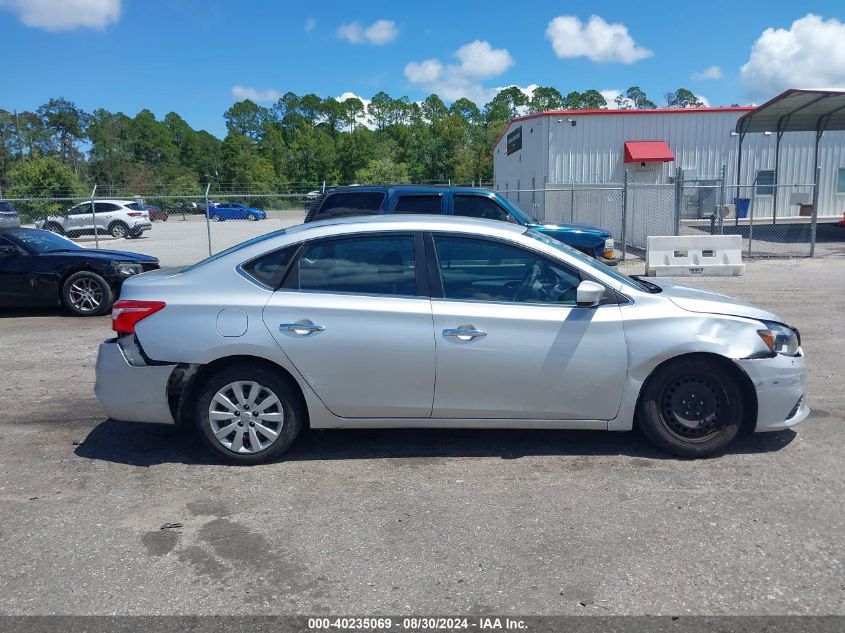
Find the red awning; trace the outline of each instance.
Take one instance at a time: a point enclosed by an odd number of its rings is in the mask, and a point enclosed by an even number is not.
[[[637,142],[624,142],[624,163],[655,162],[670,162],[674,160],[674,155],[665,141],[641,141]]]

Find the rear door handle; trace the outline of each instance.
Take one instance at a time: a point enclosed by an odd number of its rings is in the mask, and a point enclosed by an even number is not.
[[[443,330],[443,336],[457,338],[462,341],[469,341],[476,338],[485,337],[488,333],[476,329],[472,326],[465,326],[467,325],[456,328],[448,328]]]
[[[301,321],[303,322],[289,323],[283,323],[279,325],[279,330],[282,332],[290,332],[302,336],[306,336],[317,332],[321,332],[325,330],[324,326],[315,324],[308,321]]]

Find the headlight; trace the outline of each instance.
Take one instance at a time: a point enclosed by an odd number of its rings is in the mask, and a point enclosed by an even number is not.
[[[780,323],[764,321],[763,323],[766,329],[758,330],[757,333],[766,344],[771,352],[778,354],[790,356],[797,356],[800,348],[800,336],[798,331]]]
[[[118,274],[124,277],[128,277],[143,272],[143,268],[140,264],[125,262],[112,262],[113,267]]]

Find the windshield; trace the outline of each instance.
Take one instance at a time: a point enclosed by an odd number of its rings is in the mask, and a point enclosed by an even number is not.
[[[198,262],[185,269],[186,272],[217,260],[236,251],[253,245],[285,234],[285,229],[279,229],[279,230],[264,234],[233,246]]]
[[[64,237],[48,231],[20,230],[10,230],[2,233],[5,237],[29,250],[40,254],[52,252],[82,249],[81,247],[70,240]]]
[[[641,291],[652,292],[646,285],[607,266],[571,247],[542,233],[533,230],[529,230],[524,234],[543,243],[577,258],[579,262],[589,268],[611,277],[626,286]]]

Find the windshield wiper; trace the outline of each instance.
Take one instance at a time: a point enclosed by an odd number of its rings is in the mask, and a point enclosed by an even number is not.
[[[647,281],[640,275],[631,275],[630,278],[634,280],[644,287],[647,291],[654,294],[662,292],[662,288],[655,284],[649,281]]]

